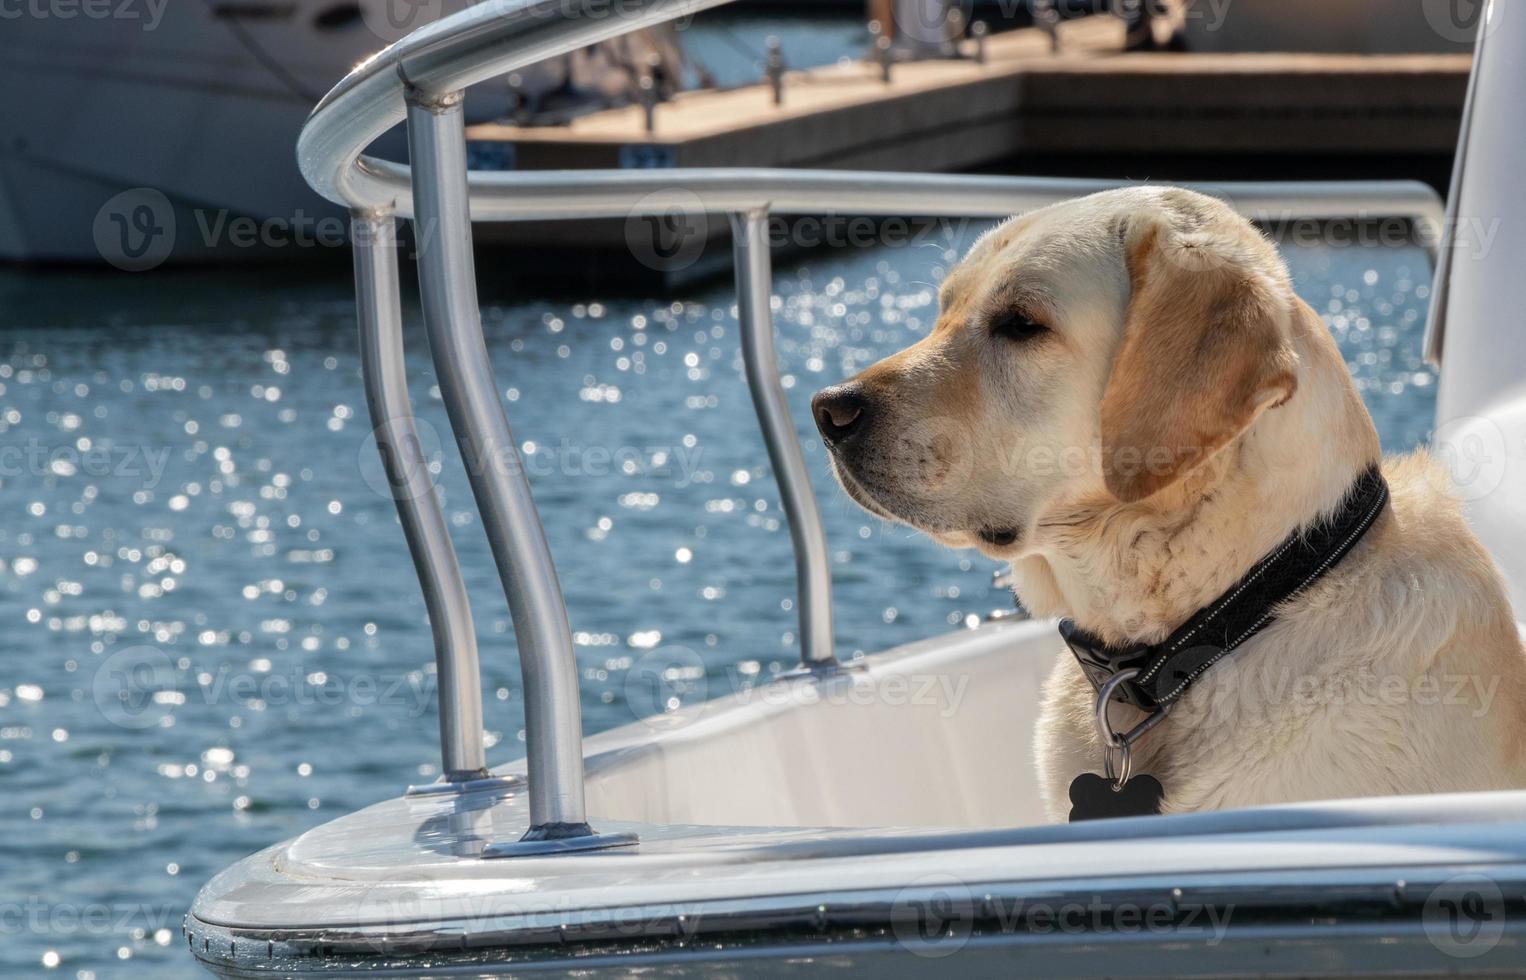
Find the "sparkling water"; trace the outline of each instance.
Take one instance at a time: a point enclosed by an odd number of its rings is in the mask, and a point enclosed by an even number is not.
[[[439,775],[431,642],[413,569],[376,463],[359,375],[349,275],[341,264],[295,283],[288,272],[85,277],[0,273],[0,664],[0,976],[159,977],[199,976],[178,932],[181,914],[210,875],[251,852]],[[733,295],[725,282],[681,291],[676,299],[487,297],[483,320],[495,370],[555,553],[576,636],[587,731],[610,729],[653,707],[626,685],[644,659],[675,655],[704,666],[679,686],[679,702],[723,695],[736,679],[791,666],[797,643],[790,541],[741,373]],[[840,649],[849,656],[960,628],[1011,600],[989,587],[994,563],[870,519],[832,484],[807,410],[810,394],[922,336],[936,318],[936,282],[977,226],[902,247],[830,250],[778,262],[776,313],[783,374],[830,536]],[[1298,290],[1328,319],[1390,451],[1408,450],[1427,438],[1435,377],[1419,358],[1430,274],[1423,251],[1328,248],[1291,251]],[[407,310],[411,388],[472,596],[481,651],[490,761],[522,755],[523,696],[508,613],[435,386],[413,300]]]

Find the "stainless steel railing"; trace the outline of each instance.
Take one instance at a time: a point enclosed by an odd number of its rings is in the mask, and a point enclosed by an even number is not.
[[[432,789],[452,792],[491,784],[484,767],[479,669],[470,611],[446,524],[422,470],[404,378],[395,245],[395,218],[412,218],[420,226],[418,262],[427,333],[441,389],[515,624],[525,688],[531,827],[520,841],[489,845],[485,857],[588,849],[630,843],[632,836],[593,833],[584,810],[579,692],[567,613],[554,566],[492,374],[480,321],[472,259],[471,222],[635,216],[687,209],[729,215],[733,224],[737,291],[745,370],[787,516],[796,555],[803,666],[833,665],[830,575],[825,538],[800,445],[779,380],[770,307],[771,275],[766,223],[770,214],[1000,216],[1119,185],[1117,181],[752,169],[467,173],[461,95],[467,86],[612,36],[722,4],[728,0],[490,0],[416,32],[355,68],[316,108],[299,138],[299,163],[315,191],[353,210],[357,303],[368,403],[433,627],[439,678],[444,781]],[[1227,198],[1241,213],[1260,221],[1364,216],[1408,218],[1421,226],[1427,243],[1439,241],[1442,202],[1426,185],[1410,182],[1230,183],[1198,188]],[[407,119],[412,168],[362,155],[374,138]]]
[[[352,221],[361,361],[368,408],[383,465],[411,554],[420,578],[436,651],[444,780],[454,784],[487,776],[482,733],[482,704],[475,629],[463,578],[442,511],[433,498],[434,488],[416,429],[407,387],[400,316],[396,224],[390,214],[357,212]]]
[[[829,553],[815,497],[809,482],[808,471],[779,374],[771,309],[772,277],[766,209],[760,208],[732,214],[732,226],[738,312],[745,376],[764,435],[766,447],[778,483],[793,546],[797,580],[802,666],[823,667],[835,664]]]

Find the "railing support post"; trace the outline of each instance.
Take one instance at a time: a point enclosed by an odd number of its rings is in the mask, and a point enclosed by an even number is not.
[[[458,784],[487,778],[483,740],[482,706],[476,637],[464,581],[417,434],[408,392],[402,337],[394,215],[387,211],[357,212],[351,215],[360,353],[367,405],[383,467],[422,589],[433,637],[437,676],[444,783]]]
[[[632,834],[595,835],[585,817],[580,697],[576,662],[564,599],[518,449],[502,407],[482,332],[474,272],[461,92],[436,95],[409,88],[407,117],[421,297],[430,347],[444,401],[507,598],[518,644],[524,685],[530,828],[520,841],[489,844],[485,857],[591,849],[634,843]]]
[[[779,489],[792,540],[796,567],[802,666],[813,669],[835,668],[830,566],[826,538],[800,443],[779,376],[771,305],[772,279],[767,210],[760,209],[731,214],[739,324],[745,374]]]

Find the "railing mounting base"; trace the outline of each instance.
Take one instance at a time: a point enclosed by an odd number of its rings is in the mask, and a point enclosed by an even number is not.
[[[443,779],[433,783],[409,786],[404,796],[413,797],[452,794],[461,794],[499,789],[523,788],[524,784],[522,779],[511,776],[488,776],[452,781]]]
[[[834,658],[824,661],[813,661],[801,663],[770,678],[771,681],[790,680],[801,678],[810,678],[823,679],[863,669],[866,664],[861,660],[854,660],[844,663]]]
[[[480,854],[482,858],[501,858],[556,855],[631,846],[640,844],[637,834],[626,832],[609,833],[588,833],[576,836],[498,842],[487,845]]]

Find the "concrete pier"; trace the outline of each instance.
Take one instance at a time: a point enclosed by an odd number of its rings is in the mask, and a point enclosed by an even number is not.
[[[497,145],[503,165],[524,169],[650,166],[785,166],[938,171],[964,170],[1023,155],[1198,153],[1249,155],[1452,154],[1471,60],[1466,54],[1414,55],[1124,53],[1120,22],[1098,16],[1061,24],[1058,54],[1042,31],[1022,29],[988,37],[985,59],[896,63],[886,84],[877,65],[857,63],[786,73],[780,106],[765,83],[726,91],[691,91],[655,108],[654,129],[646,131],[642,107],[592,113],[565,126],[523,128],[498,124],[472,126],[468,137],[485,148]]]

